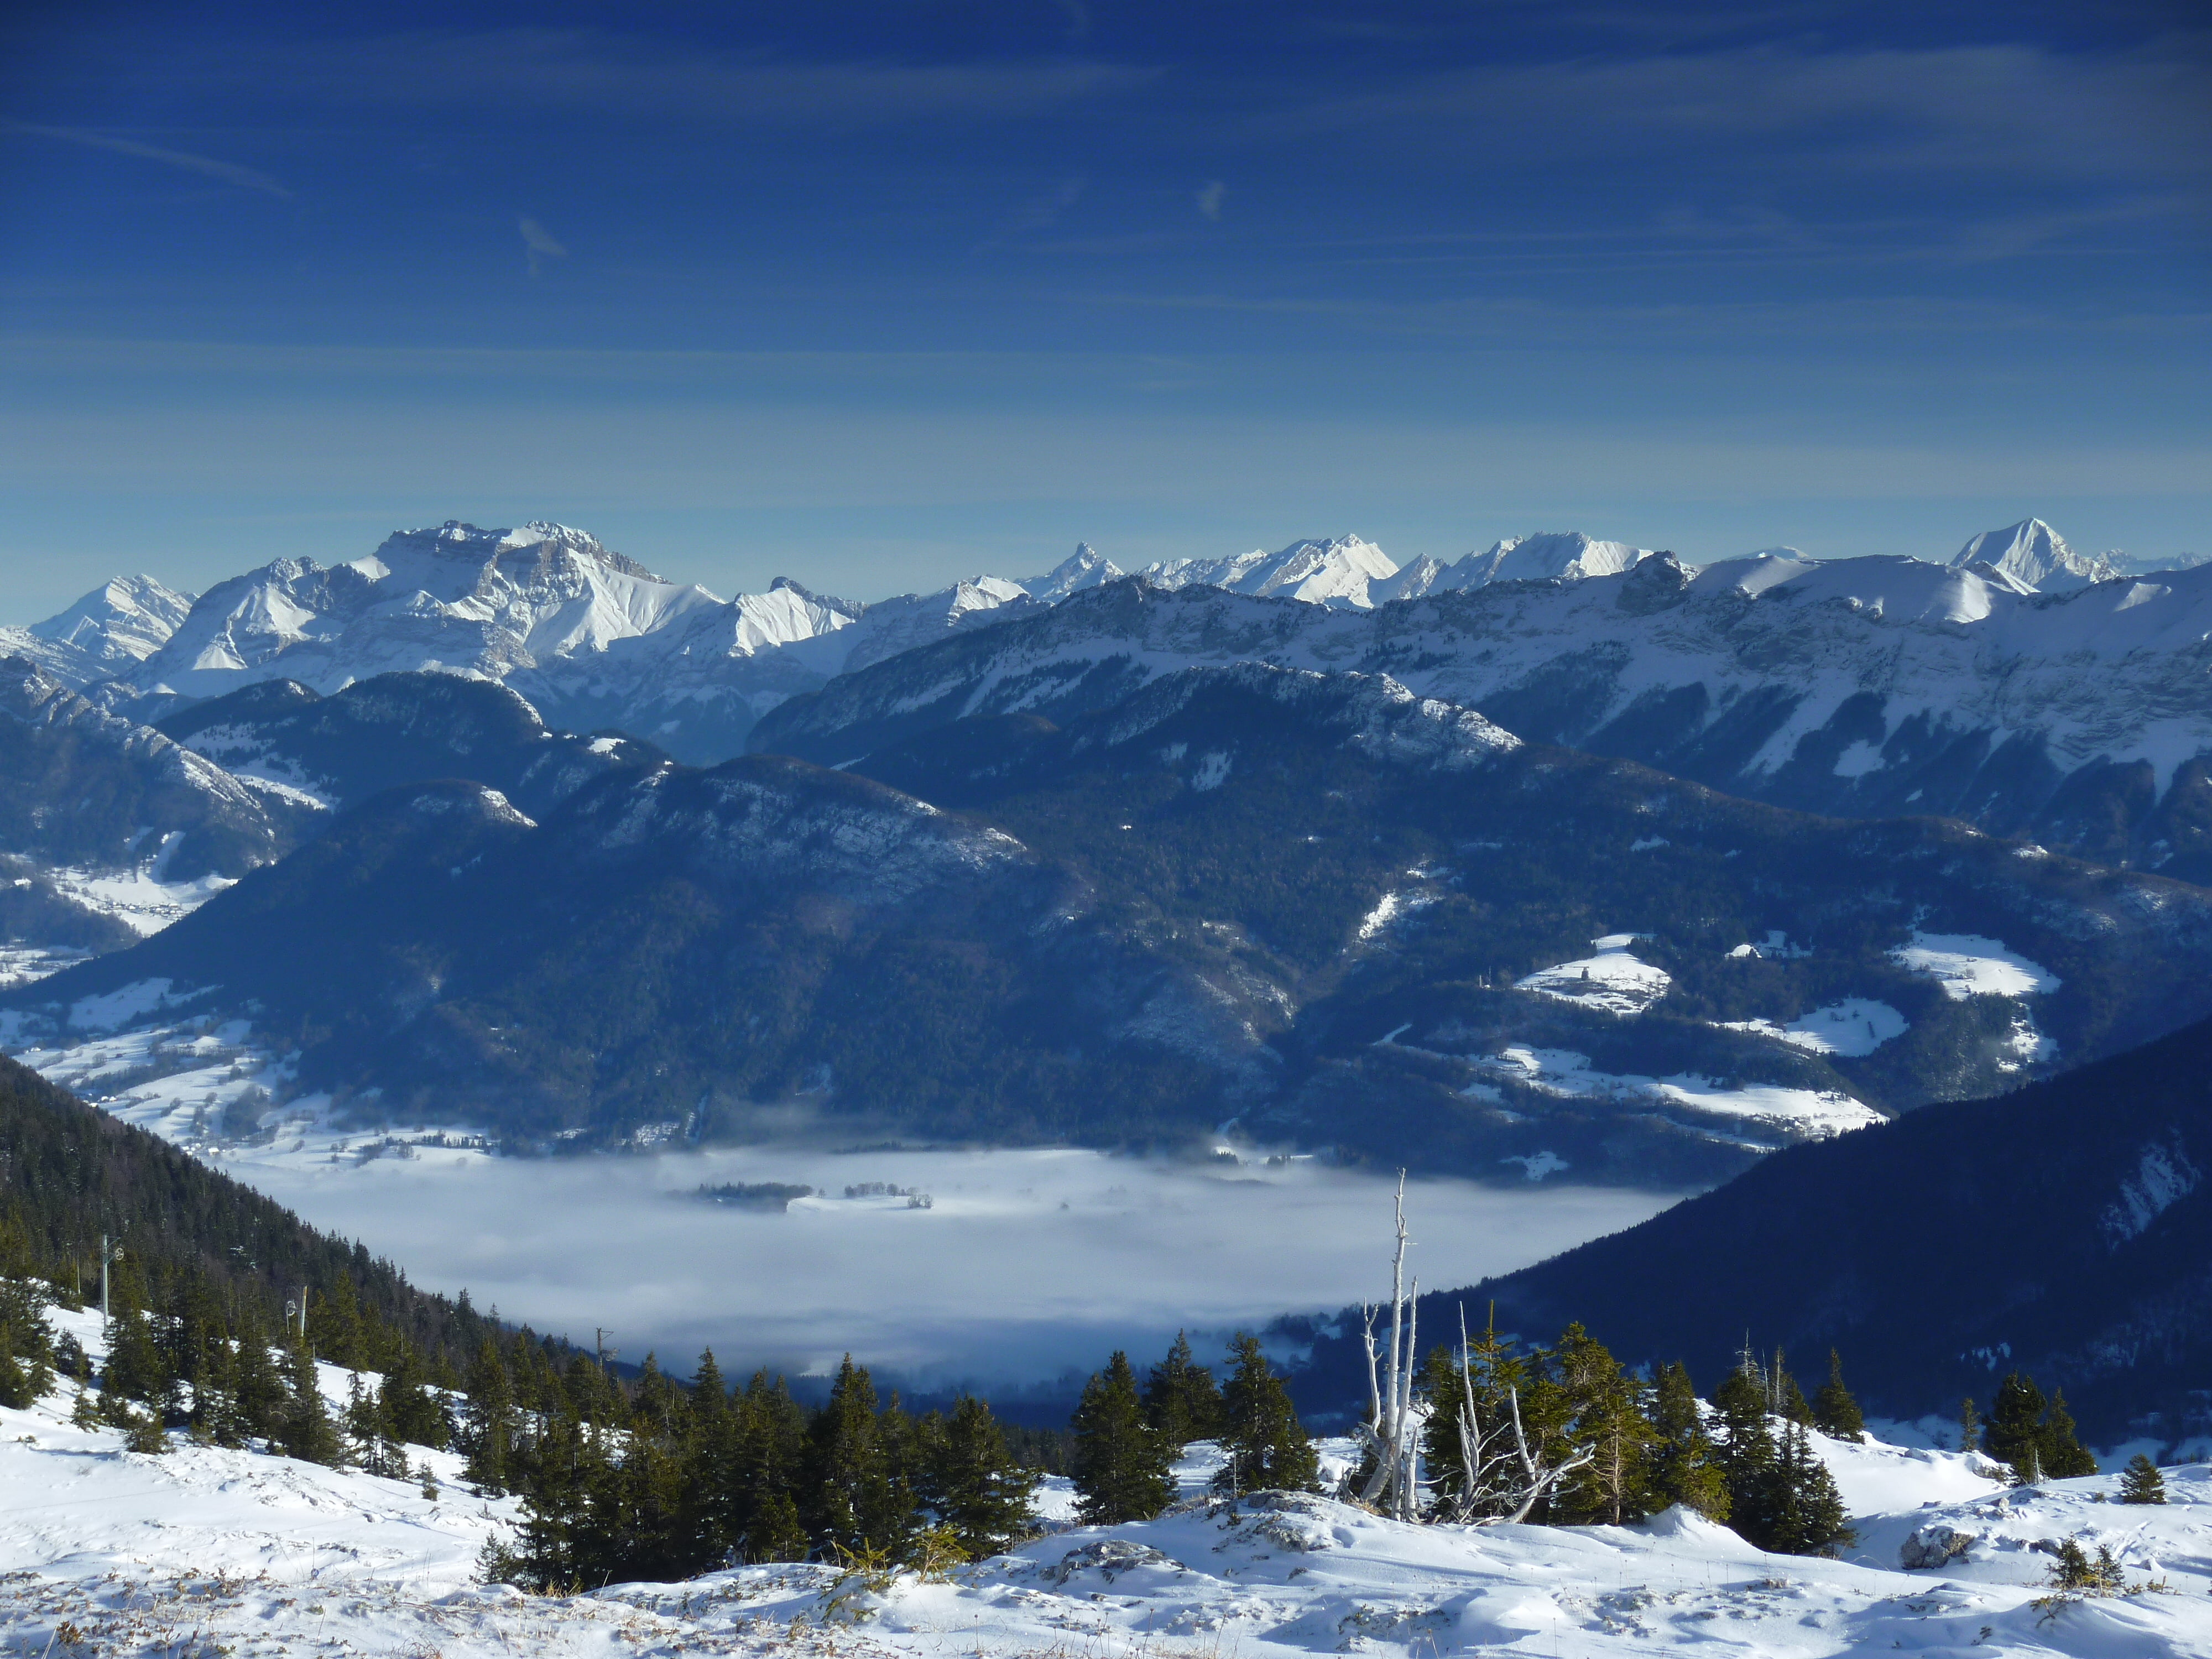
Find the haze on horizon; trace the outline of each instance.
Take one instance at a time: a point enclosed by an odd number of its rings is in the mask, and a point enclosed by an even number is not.
[[[785,573],[857,597],[1048,568],[1081,537],[1124,566],[1356,530],[1403,562],[1538,529],[1576,528],[1707,560],[1785,542],[1820,557],[1885,551],[1947,558],[1970,533],[2038,514],[2082,549],[2161,558],[2208,550],[2212,422],[2203,398],[2212,276],[2212,32],[2184,4],[1586,8],[1416,3],[1192,9],[1072,0],[963,9],[835,1],[809,9],[636,11],[591,5],[69,9],[0,25],[0,621],[40,617],[118,569],[194,588],[281,554],[349,560],[403,524],[559,518],[663,572],[729,594]]]

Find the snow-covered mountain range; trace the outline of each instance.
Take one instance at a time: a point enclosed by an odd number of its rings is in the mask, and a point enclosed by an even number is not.
[[[2212,872],[2212,844],[2199,828],[2212,798],[2212,567],[2040,594],[2003,575],[1894,557],[1820,563],[1765,553],[1691,569],[1666,556],[1579,580],[1502,581],[1355,611],[1296,605],[1212,589],[1120,584],[842,676],[819,693],[771,710],[750,742],[840,764],[929,726],[969,715],[1029,712],[1058,721],[1115,701],[1147,678],[1194,665],[1251,660],[1321,670],[1386,672],[1416,691],[1480,711],[1522,738],[1628,757],[1734,793],[1844,817],[1940,813],[2112,862],[2130,861],[2199,878]]]
[[[1155,589],[1303,602],[1286,627],[1301,642],[1277,659],[1377,668],[1491,711],[1527,734],[1626,752],[1729,788],[1836,812],[1947,810],[1996,829],[2045,834],[2095,856],[2157,861],[2179,850],[2149,811],[2179,781],[2192,799],[2212,732],[2193,686],[2195,583],[2165,574],[2126,585],[2110,557],[2078,555],[2051,526],[2033,518],[1971,538],[1947,568],[1896,556],[1816,563],[1785,548],[1652,580],[1615,595],[1651,550],[1568,532],[1509,538],[1448,563],[1425,556],[1404,567],[1358,536],[1301,540],[1275,551],[1156,562],[1133,573]],[[324,693],[385,672],[427,668],[510,684],[558,728],[628,731],[696,764],[741,753],[769,710],[948,636],[1039,617],[1126,575],[1089,544],[1041,577],[977,576],[939,591],[862,604],[816,593],[790,579],[726,602],[700,586],[668,583],[579,530],[542,521],[494,531],[452,523],[392,535],[368,557],[337,566],[283,559],[189,599],[146,577],[117,578],[47,623],[0,631],[0,652],[25,655],[60,682],[141,720],[261,678],[288,678]],[[1246,629],[1185,661],[1233,660]],[[823,718],[794,712],[769,727],[776,743]],[[1459,609],[1407,611],[1451,595],[1476,595]],[[1413,659],[1384,641],[1425,635]]]

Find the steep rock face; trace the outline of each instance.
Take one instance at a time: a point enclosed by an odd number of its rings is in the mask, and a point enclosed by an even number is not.
[[[75,687],[127,673],[163,646],[189,611],[194,596],[173,591],[152,577],[142,575],[114,577],[56,616],[26,628],[0,628],[0,656],[21,656],[33,662],[61,683]]]
[[[1894,557],[1815,564],[1763,555],[1689,571],[1668,557],[1646,558],[1623,574],[1567,582],[1498,583],[1351,613],[1197,588],[1165,592],[1133,581],[1075,596],[1051,611],[879,664],[771,713],[750,743],[839,763],[952,719],[991,713],[1036,713],[1059,722],[1117,701],[1159,672],[1239,660],[1389,674],[1416,692],[1477,709],[1524,738],[1626,757],[1750,798],[1850,817],[1938,812],[2108,861],[2130,861],[2196,879],[2212,871],[2212,567],[2056,595],[2023,595],[1978,573]]]
[[[353,805],[387,788],[433,778],[461,777],[496,788],[527,813],[539,814],[609,771],[631,771],[659,764],[665,758],[656,748],[626,737],[589,738],[550,730],[529,702],[507,686],[445,674],[418,672],[376,676],[325,697],[289,680],[262,681],[163,718],[156,729],[254,787],[334,807]]]
[[[1954,568],[1989,568],[2027,592],[2066,592],[2118,578],[2122,573],[2105,556],[2077,554],[2051,526],[2039,519],[2032,518],[2005,528],[1982,532],[1969,539],[1951,562]]]

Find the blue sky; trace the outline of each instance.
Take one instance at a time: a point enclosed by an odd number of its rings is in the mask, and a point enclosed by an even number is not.
[[[401,524],[558,517],[665,571],[730,592],[784,572],[861,596],[1049,564],[1082,537],[1126,564],[1356,530],[1404,560],[1540,528],[1579,528],[1709,558],[1786,542],[1825,556],[1889,550],[1947,557],[1971,532],[2037,512],[2087,548],[2212,552],[2212,33],[2195,5],[1717,4],[854,4],[791,5],[52,8],[0,40],[0,621],[45,615],[113,568],[143,568],[189,586],[279,555],[351,558]]]

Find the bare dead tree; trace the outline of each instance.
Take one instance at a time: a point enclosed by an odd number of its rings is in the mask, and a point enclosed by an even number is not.
[[[1462,1391],[1455,1410],[1462,1464],[1459,1492],[1440,1494],[1437,1517],[1480,1525],[1522,1522],[1566,1476],[1590,1464],[1596,1455],[1594,1445],[1570,1446],[1566,1455],[1553,1464],[1544,1462],[1540,1447],[1532,1449],[1520,1413],[1517,1387],[1510,1383],[1504,1388],[1502,1410],[1494,1408],[1486,1426],[1474,1392],[1473,1357],[1462,1304],[1459,1310],[1461,1330],[1458,1370]]]
[[[1406,1171],[1400,1170],[1395,1200],[1395,1239],[1387,1370],[1378,1376],[1383,1360],[1376,1346],[1376,1307],[1363,1304],[1363,1328],[1369,1370],[1370,1410],[1361,1437],[1373,1468],[1358,1495],[1358,1501],[1393,1518],[1413,1522],[1419,1517],[1419,1436],[1425,1414],[1415,1402],[1413,1382],[1417,1362],[1416,1316],[1417,1279],[1409,1287],[1404,1270],[1408,1240],[1404,1206]]]

